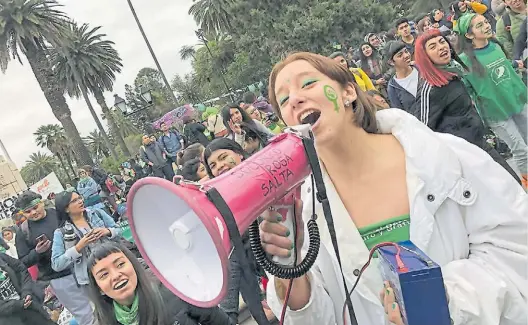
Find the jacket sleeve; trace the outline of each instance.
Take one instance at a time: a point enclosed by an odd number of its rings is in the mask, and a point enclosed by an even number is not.
[[[146,148],[143,146],[141,146],[139,150],[140,152],[140,157],[144,162],[148,164],[150,161],[146,152]]]
[[[520,60],[524,51],[527,47],[527,41],[528,37],[527,32],[527,28],[528,22],[526,18],[525,19],[521,25],[520,29],[519,34],[516,39],[514,44],[514,48],[513,59],[516,60]]]
[[[513,49],[513,43],[510,37],[510,32],[506,30],[504,22],[502,17],[497,21],[496,28],[496,38],[503,46],[507,53],[504,53],[509,57],[513,56],[512,55]]]
[[[528,197],[520,185],[498,164],[485,152],[460,138],[441,133],[442,137],[448,138],[452,148],[462,164],[464,179],[468,180],[476,197],[473,205],[481,205],[479,213],[465,214],[464,220],[469,242],[469,253],[467,259],[453,261],[443,266],[442,271],[449,299],[450,314],[455,325],[499,325],[503,319],[518,320],[515,324],[524,324],[528,320],[525,311],[528,292],[528,245],[526,239],[528,235]],[[460,207],[467,212],[472,206]]]
[[[16,273],[20,278],[21,290],[21,294],[22,298],[32,294],[33,281],[28,271],[26,266],[20,261],[7,255],[3,255],[2,258]]]
[[[376,90],[375,86],[374,86],[372,81],[366,73],[360,68],[357,69],[357,70],[360,74],[361,78],[364,82],[366,91],[372,90]]]
[[[63,271],[72,265],[76,259],[82,256],[76,249],[74,246],[66,250],[65,247],[63,235],[60,229],[55,229],[52,247],[51,265],[53,270],[57,272]]]
[[[388,86],[387,89],[389,100],[391,108],[398,108],[403,109],[403,105],[400,100],[397,94],[397,90],[393,87]]]
[[[20,261],[28,268],[38,263],[39,259],[39,254],[35,251],[35,247],[33,247],[27,242],[26,236],[22,230],[18,229],[16,232],[15,245],[17,250],[17,254]]]
[[[1,300],[0,298],[0,316],[12,316],[12,314],[19,312],[23,310],[23,300]]]
[[[95,210],[97,214],[103,222],[105,226],[111,233],[110,239],[113,239],[117,237],[121,237],[122,235],[122,228],[117,225],[112,217],[102,209],[97,209]]]

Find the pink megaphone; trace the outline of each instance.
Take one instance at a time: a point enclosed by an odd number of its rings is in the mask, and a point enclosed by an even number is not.
[[[218,305],[226,295],[228,282],[228,257],[231,251],[230,239],[224,219],[207,195],[208,189],[215,188],[230,208],[241,234],[269,207],[279,205],[279,212],[283,212],[284,206],[293,204],[293,195],[286,195],[300,185],[311,172],[301,137],[291,133],[283,133],[271,139],[269,145],[246,160],[230,171],[203,184],[182,182],[178,185],[163,179],[151,177],[139,180],[132,186],[128,198],[129,223],[136,243],[143,257],[163,284],[182,299],[198,307],[210,307]]]

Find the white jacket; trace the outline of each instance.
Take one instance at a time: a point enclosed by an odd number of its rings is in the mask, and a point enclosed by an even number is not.
[[[528,270],[528,196],[514,179],[484,151],[460,138],[447,134],[435,133],[412,116],[399,109],[390,109],[377,112],[379,133],[392,133],[402,144],[406,157],[407,184],[410,204],[410,240],[441,266],[448,295],[451,318],[454,325],[523,325],[527,324]],[[341,311],[345,299],[341,276],[320,203],[317,202],[318,223],[321,234],[321,248],[316,263],[309,273],[311,285],[311,299],[303,309],[295,311],[287,310],[285,324],[296,325],[343,325]],[[327,174],[323,170],[327,194],[331,207],[345,276],[350,290],[355,281],[354,270],[361,268],[368,259],[368,250]],[[378,325],[389,324],[379,298],[383,284],[377,268],[377,261],[373,261],[363,275],[351,298],[359,325]],[[282,304],[276,295],[274,282],[272,277],[268,286],[268,302],[275,315],[280,315]],[[312,213],[312,188],[303,188],[304,218],[306,224]],[[307,238],[302,249],[305,255],[308,243]]]

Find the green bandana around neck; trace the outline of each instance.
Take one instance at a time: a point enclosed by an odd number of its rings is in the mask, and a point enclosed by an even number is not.
[[[115,301],[113,301],[115,315],[118,322],[124,325],[134,325],[139,324],[139,298],[136,292],[133,303],[130,307],[120,305],[120,304]]]

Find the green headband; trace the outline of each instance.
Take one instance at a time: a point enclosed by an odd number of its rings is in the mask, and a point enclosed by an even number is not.
[[[24,211],[37,205],[42,202],[40,198],[37,198],[33,200],[28,203],[25,207],[21,208],[21,211]]]
[[[457,30],[460,35],[465,37],[466,32],[467,33],[470,26],[472,19],[477,15],[474,13],[468,13],[463,15],[458,19],[457,26]]]

